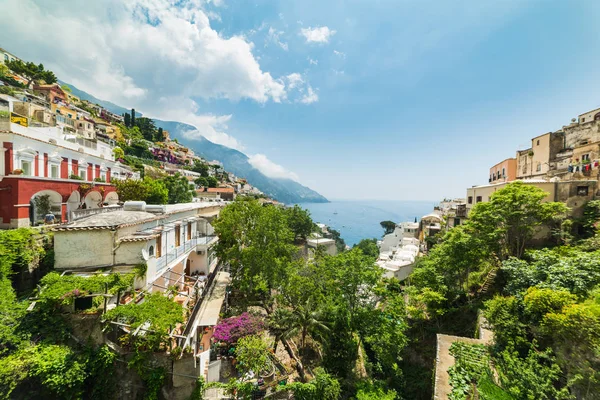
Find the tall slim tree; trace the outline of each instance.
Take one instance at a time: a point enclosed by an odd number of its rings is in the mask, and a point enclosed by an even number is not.
[[[131,125],[132,127],[136,126],[136,120],[135,109],[132,108],[131,113]]]
[[[127,128],[131,127],[131,115],[129,113],[125,113],[123,114],[124,118],[124,124]]]

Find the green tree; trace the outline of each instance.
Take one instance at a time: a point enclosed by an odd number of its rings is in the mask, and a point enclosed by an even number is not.
[[[377,239],[362,239],[359,243],[354,246],[354,248],[358,248],[362,251],[364,255],[377,259],[379,256],[379,248],[377,245]]]
[[[293,243],[293,234],[287,224],[287,218],[279,207],[268,206],[264,207],[256,200],[247,198],[239,198],[231,204],[224,208],[213,223],[216,232],[219,237],[219,241],[216,246],[217,255],[221,261],[230,265],[233,286],[241,290],[249,296],[265,296],[270,298],[270,289],[278,286],[287,280],[290,264],[297,251]]]
[[[149,141],[155,141],[158,133],[158,130],[155,124],[154,120],[144,117],[140,117],[135,119],[135,124],[139,129],[144,139]]]
[[[131,113],[130,124],[131,122],[131,127],[133,127],[137,126],[136,119],[136,114],[135,109],[132,108]]]
[[[15,73],[22,76],[28,80],[27,85],[28,86],[33,82],[37,82],[42,81],[48,84],[52,84],[57,82],[57,79],[53,72],[45,69],[42,63],[37,65],[31,62],[24,62],[20,60],[15,60],[6,62],[7,67]]]
[[[124,150],[119,147],[118,146],[113,149],[113,153],[116,160],[121,159],[125,156]]]
[[[288,224],[295,236],[300,238],[305,239],[309,236],[312,231],[314,224],[310,216],[310,212],[308,210],[304,209],[297,205],[292,206],[294,207],[285,208],[288,220]]]
[[[62,84],[64,85],[61,85],[61,89],[65,92],[68,93],[72,93],[72,90],[70,86],[66,84]]]
[[[164,136],[164,132],[162,127],[159,127],[155,138],[155,141],[160,142],[164,141],[165,137]]]
[[[168,204],[188,203],[192,201],[193,197],[193,185],[190,184],[187,178],[183,176],[178,173],[172,176],[168,176],[163,179],[163,182],[168,191]]]
[[[556,202],[543,202],[548,193],[534,186],[526,184],[520,181],[516,181],[495,192],[490,198],[490,202],[481,202],[475,205],[469,216],[469,223],[482,239],[484,243],[488,244],[498,255],[502,260],[511,256],[521,258],[528,243],[542,225],[555,223],[559,218],[564,217],[568,209],[564,203]]]
[[[124,124],[127,128],[131,127],[131,115],[129,113],[125,113],[123,114],[124,120]]]
[[[209,166],[205,163],[200,161],[196,161],[192,167],[191,170],[195,172],[200,173],[202,177],[208,177],[209,175],[208,170],[209,172]]]
[[[162,181],[151,179],[147,177],[142,180],[138,180],[130,179],[113,181],[120,199],[122,201],[144,201],[149,204],[167,204],[169,197],[169,193],[168,189]]]
[[[260,337],[255,335],[251,335],[240,339],[237,344],[235,351],[236,359],[236,368],[242,375],[242,382],[246,375],[251,371],[258,374],[267,370],[272,364],[270,357],[269,345]]]
[[[3,77],[8,76],[9,73],[9,69],[4,63],[0,64],[0,78]]]
[[[381,221],[380,223],[381,227],[385,230],[384,234],[388,234],[393,233],[396,227],[396,223],[395,223],[392,221],[387,220],[385,221]]]
[[[206,187],[208,187],[208,183],[207,178],[203,177],[199,177],[195,179],[194,182],[197,186]]]
[[[208,187],[212,188],[216,188],[219,182],[218,181],[215,177],[211,176],[207,176],[206,179]]]

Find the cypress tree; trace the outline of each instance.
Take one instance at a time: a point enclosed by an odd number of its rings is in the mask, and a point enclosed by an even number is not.
[[[131,117],[129,113],[125,113],[123,114],[124,120],[124,124],[127,128],[131,127]]]
[[[136,126],[136,122],[135,109],[132,108],[131,113],[131,127],[135,127]]]

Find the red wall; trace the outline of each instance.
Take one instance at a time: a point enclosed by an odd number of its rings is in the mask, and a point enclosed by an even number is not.
[[[25,218],[29,218],[29,209],[28,205],[33,195],[43,190],[52,190],[58,192],[62,197],[62,202],[65,203],[68,199],[72,192],[78,190],[80,184],[76,182],[71,182],[56,180],[14,177],[5,177],[0,183],[0,189],[7,188],[10,190],[0,190],[0,218],[3,223],[10,223],[10,219]],[[91,190],[99,191],[99,188],[104,188],[103,200],[107,194],[116,191],[115,186],[105,185],[98,185]],[[14,207],[17,205],[25,205],[22,207]]]
[[[64,179],[68,179],[69,178],[68,163],[68,158],[64,158],[63,156],[61,163],[60,170],[60,177]]]

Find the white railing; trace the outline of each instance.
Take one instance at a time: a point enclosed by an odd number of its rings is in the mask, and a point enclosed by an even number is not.
[[[194,250],[196,250],[196,245],[206,245],[210,243],[216,236],[200,236],[184,241],[181,245],[173,249],[166,254],[156,259],[156,272],[160,271],[168,266],[169,264],[185,254]]]
[[[71,211],[69,215],[69,222],[72,222],[88,216],[104,213],[123,210],[123,206],[116,206],[112,207],[106,207],[98,208],[82,209]]]

